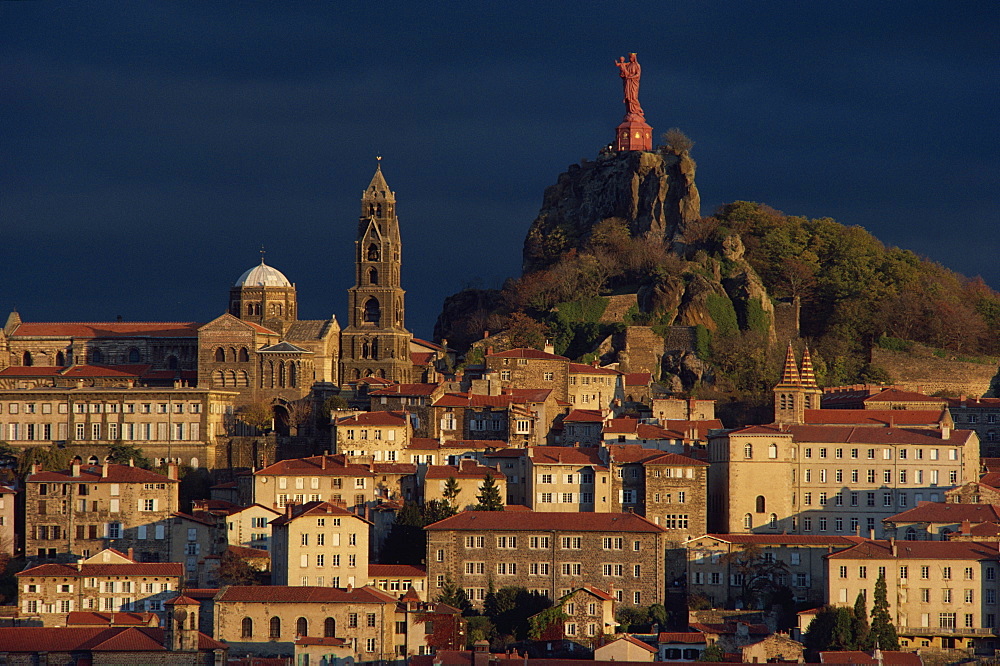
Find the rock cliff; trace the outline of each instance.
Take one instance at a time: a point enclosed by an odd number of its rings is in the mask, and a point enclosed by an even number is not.
[[[585,160],[562,173],[555,184],[546,189],[539,214],[531,226],[524,242],[523,271],[527,273],[548,267],[557,262],[567,250],[583,247],[595,225],[608,218],[617,218],[626,221],[633,236],[660,238],[671,244],[684,243],[687,227],[700,218],[700,199],[695,182],[695,164],[687,152],[677,155],[668,153],[631,151],[622,153],[604,152],[595,161]]]

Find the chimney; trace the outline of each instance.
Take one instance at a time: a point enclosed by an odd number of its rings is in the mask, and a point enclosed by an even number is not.
[[[482,639],[475,642],[473,646],[473,662],[472,666],[487,666],[490,657],[489,650],[489,643],[485,640]]]
[[[101,465],[101,474],[102,478],[106,478],[108,475],[108,468],[110,463],[105,462],[105,464]]]
[[[872,527],[869,531],[869,537],[868,535],[869,540],[874,540],[875,538],[875,531]]]
[[[895,537],[890,537],[890,550],[893,557],[898,557],[898,552]]]
[[[353,588],[353,585],[349,583],[348,584],[346,587],[346,591],[348,592],[352,592]]]
[[[950,440],[951,427],[943,422],[940,424],[941,430],[941,440]]]
[[[546,340],[544,344],[543,351],[550,354],[554,354],[554,347],[550,341]],[[596,366],[596,361],[595,364]]]
[[[887,426],[890,428],[894,427],[894,415],[890,412],[887,423]]]
[[[75,565],[77,571],[81,571],[82,569],[83,559],[77,559]]]
[[[327,463],[327,459],[326,455],[322,455],[321,458],[321,469],[325,470],[326,468]]]
[[[134,561],[134,548],[130,546],[127,550],[127,556],[129,559]]]
[[[178,480],[178,469],[176,463],[170,462],[167,466],[167,478],[171,480]]]
[[[964,534],[968,534],[971,529],[971,521],[967,519],[962,520],[960,533]]]
[[[285,506],[285,517],[290,520],[293,516],[294,503],[288,501]]]
[[[128,464],[130,467],[134,467],[134,460],[133,458],[129,458]]]
[[[81,473],[81,462],[79,458],[75,457],[72,464],[71,468],[73,477],[79,477]]]

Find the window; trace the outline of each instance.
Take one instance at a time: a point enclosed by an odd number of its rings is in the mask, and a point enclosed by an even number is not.
[[[299,617],[296,622],[296,634],[299,636],[308,636],[308,620],[304,617]]]
[[[269,637],[273,639],[278,639],[281,635],[281,621],[279,617],[273,616],[269,622]]]

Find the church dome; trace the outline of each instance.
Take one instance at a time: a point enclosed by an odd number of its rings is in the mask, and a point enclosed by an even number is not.
[[[235,284],[236,287],[291,287],[292,285],[280,271],[272,267],[265,264],[262,259],[260,264],[248,270],[242,274]]]

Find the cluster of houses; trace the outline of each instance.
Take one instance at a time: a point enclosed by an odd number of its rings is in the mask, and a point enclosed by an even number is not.
[[[621,661],[690,661],[715,644],[736,661],[803,660],[801,634],[823,604],[851,606],[883,577],[902,650],[960,650],[989,655],[995,650],[1000,543],[1000,476],[980,454],[980,442],[964,404],[897,388],[851,387],[824,391],[816,385],[807,351],[799,364],[790,347],[781,380],[775,388],[774,423],[727,429],[715,417],[712,401],[659,397],[651,378],[571,361],[548,350],[516,349],[489,355],[465,382],[395,383],[374,378],[359,383],[368,408],[332,412],[330,453],[276,461],[238,474],[181,511],[178,467],[170,461],[158,472],[100,460],[75,459],[66,470],[32,469],[20,487],[0,488],[0,543],[29,560],[17,577],[17,606],[0,630],[0,653],[99,651],[128,643],[189,657],[191,663],[222,663],[229,655],[287,656],[309,664],[431,659],[430,663],[500,661],[478,646],[466,654],[467,628],[461,610],[438,601],[445,588],[461,588],[474,608],[482,609],[490,590],[514,586],[545,595],[560,608],[559,620],[544,630],[539,651]],[[446,502],[457,513],[426,526],[426,548],[420,566],[382,563],[388,535],[405,503]],[[790,635],[775,633],[774,618],[747,606],[745,556],[772,565],[773,584],[788,589],[803,611]],[[618,633],[615,615],[622,607],[677,606],[696,598],[724,614],[692,619],[685,630],[638,636]],[[226,585],[226,558],[249,563],[270,577],[267,585]],[[23,402],[8,413],[61,413],[62,405]],[[488,485],[496,486],[503,510],[477,510]]]

